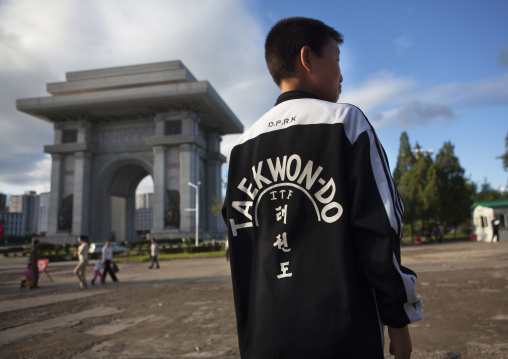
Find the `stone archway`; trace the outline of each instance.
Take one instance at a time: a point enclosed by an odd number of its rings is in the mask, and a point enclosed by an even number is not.
[[[90,206],[92,212],[91,217],[92,222],[96,222],[95,229],[96,227],[95,237],[106,239],[110,237],[116,240],[129,242],[137,239],[135,224],[135,192],[138,185],[142,179],[148,175],[152,175],[152,168],[151,164],[136,158],[120,158],[105,165],[103,170],[98,172],[96,182],[104,185],[97,187],[96,194],[96,199]]]
[[[154,238],[192,236],[195,230],[193,217],[185,209],[194,207],[194,193],[187,183],[201,182],[199,204],[202,209],[199,220],[201,237],[222,235],[221,219],[206,210],[212,206],[212,197],[221,198],[221,177],[220,168],[225,159],[220,153],[221,135],[242,132],[243,126],[207,81],[196,80],[180,61],[162,63],[66,73],[67,82],[47,84],[51,97],[17,100],[18,109],[54,124],[55,144],[45,146],[45,151],[52,156],[51,188],[48,229],[45,241],[56,243],[71,242],[80,234],[89,235],[93,241],[101,241],[110,236],[113,228],[116,235],[129,241],[135,238],[134,218],[135,190],[140,180],[150,173],[154,182],[153,227],[150,236]]]

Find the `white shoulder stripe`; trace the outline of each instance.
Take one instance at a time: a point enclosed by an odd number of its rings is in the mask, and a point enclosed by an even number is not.
[[[262,134],[285,129],[297,125],[334,124],[340,123],[344,125],[345,132],[351,144],[353,144],[360,134],[372,128],[361,111],[353,105],[345,104],[338,104],[315,99],[306,99],[288,100],[274,107],[263,116],[241,136],[236,145],[242,144]]]
[[[400,213],[396,207],[396,205],[392,196],[393,190],[393,183],[391,177],[387,177],[385,171],[385,167],[377,146],[377,138],[371,129],[368,133],[370,144],[370,156],[371,164],[376,183],[390,223],[390,225],[396,233],[400,233],[399,222],[400,224]]]

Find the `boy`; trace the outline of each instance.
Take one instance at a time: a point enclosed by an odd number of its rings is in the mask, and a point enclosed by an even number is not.
[[[410,357],[411,345],[407,324],[422,318],[421,305],[414,289],[416,274],[400,265],[400,237],[403,206],[390,174],[386,157],[373,129],[361,111],[352,105],[336,104],[341,91],[342,76],[339,64],[339,45],[343,42],[342,35],[332,28],[317,20],[297,17],[280,20],[271,30],[265,42],[265,56],[269,71],[282,92],[274,107],[245,132],[231,152],[227,191],[223,212],[230,238],[231,265],[241,358],[383,358],[383,325],[389,325],[390,349],[397,359]]]

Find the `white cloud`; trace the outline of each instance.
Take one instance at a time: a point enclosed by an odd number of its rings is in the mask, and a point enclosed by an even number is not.
[[[508,72],[497,76],[469,82],[460,82],[444,84],[422,91],[422,96],[434,101],[439,101],[439,99],[445,99],[450,105],[464,107],[476,107],[498,105],[506,106],[508,103],[508,86],[505,85],[508,83]]]
[[[435,119],[439,119],[452,120],[455,116],[452,109],[448,106],[440,103],[426,103],[415,100],[407,103],[397,111],[397,120],[407,128],[416,125],[424,125]]]
[[[95,0],[85,1],[49,0],[12,0],[0,2],[0,128],[2,128],[0,146],[0,192],[12,192],[18,188],[20,178],[24,178],[23,185],[34,188],[41,184],[47,187],[47,180],[37,175],[45,166],[39,161],[46,161],[42,145],[53,143],[52,125],[18,112],[15,107],[15,99],[45,96],[46,83],[64,81],[66,72],[175,60],[180,59],[198,80],[208,80],[247,127],[273,104],[278,89],[272,83],[265,66],[263,53],[264,31],[241,0],[204,0],[183,2],[176,0],[147,0],[142,2],[135,0]],[[234,136],[226,136],[223,143],[223,153],[229,153]]]
[[[57,0],[2,0],[0,7],[0,191],[15,194],[22,185],[24,190],[48,187],[49,171],[45,179],[43,174],[49,165],[49,156],[43,153],[43,145],[53,143],[53,129],[51,124],[18,112],[15,107],[15,99],[44,96],[46,83],[64,81],[66,72],[173,60],[180,59],[199,80],[208,80],[247,128],[267,110],[271,107],[279,91],[272,82],[265,65],[263,50],[265,30],[255,17],[248,12],[247,2],[240,0],[197,0],[184,2],[177,0],[97,0],[79,1]],[[497,105],[505,106],[508,102],[508,74],[466,83],[450,83],[424,88],[415,78],[399,76],[393,73],[379,72],[353,88],[345,87],[340,101],[358,105],[378,127],[401,126],[400,114],[410,110],[420,113],[414,123],[422,124],[441,119],[451,119],[459,107]],[[228,155],[238,136],[224,136],[221,153]],[[403,36],[394,41],[397,50],[404,51],[412,46],[411,38]],[[342,68],[355,67],[354,62],[346,59]]]
[[[404,77],[399,77],[394,74],[386,73],[378,73],[350,91],[346,90],[339,101],[354,104],[360,107],[374,124],[376,128],[392,128],[397,126],[406,129],[414,126],[425,125],[432,121],[439,120],[451,121],[458,117],[454,114],[457,109],[466,107],[501,106],[508,106],[508,73],[489,78],[466,82],[449,83],[435,86],[423,87],[415,79]]]
[[[391,73],[382,72],[374,75],[357,87],[350,90],[346,89],[340,98],[340,102],[356,104],[365,112],[371,111],[381,106],[385,106],[388,104],[395,104],[403,100],[407,93],[415,90],[416,81],[410,78],[397,77],[396,75]]]

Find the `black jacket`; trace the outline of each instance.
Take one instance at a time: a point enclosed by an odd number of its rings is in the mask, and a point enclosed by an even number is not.
[[[383,358],[383,324],[400,328],[422,318],[421,305],[414,288],[416,274],[400,265],[400,239],[403,205],[391,177],[384,151],[372,127],[360,110],[351,105],[326,102],[301,93],[290,92],[281,95],[276,106],[245,132],[231,152],[227,191],[222,215],[228,227],[233,285],[241,358],[263,359],[276,358]]]

